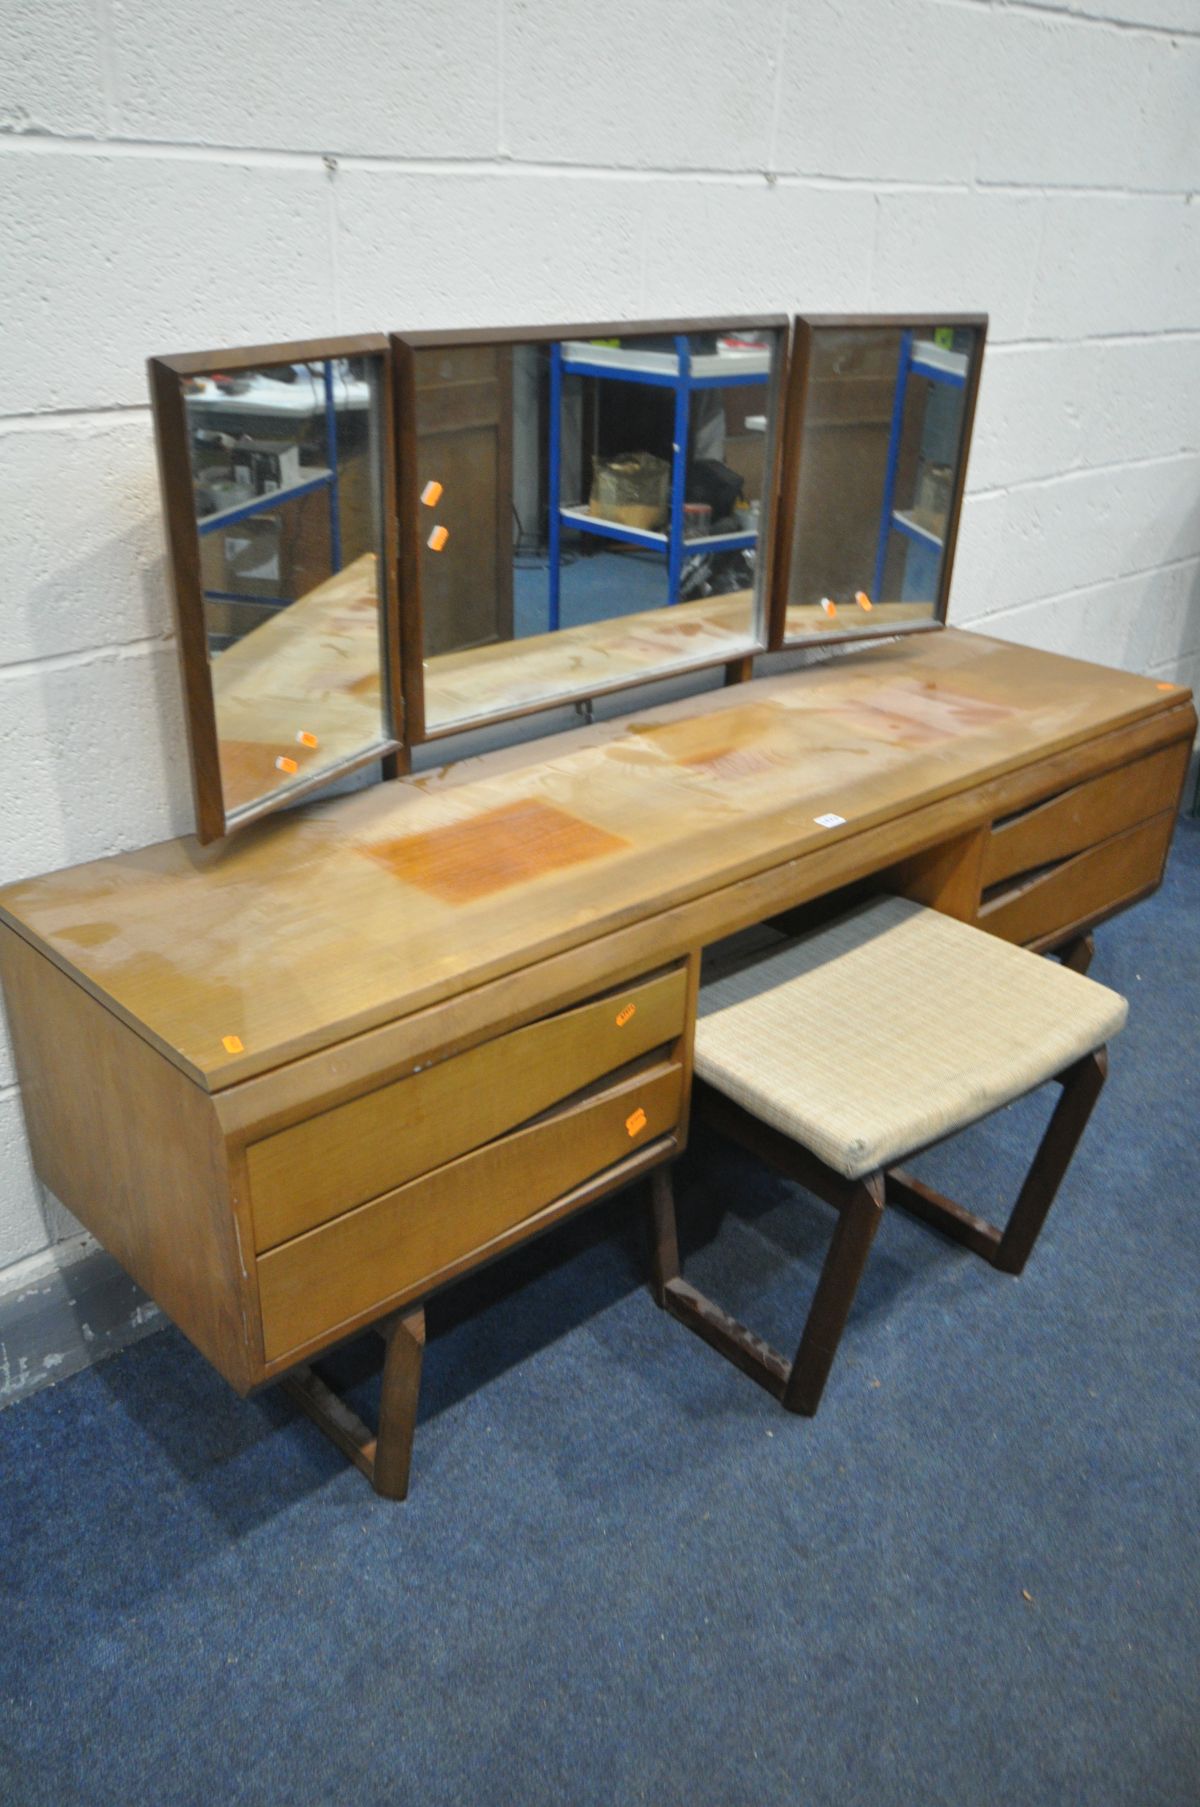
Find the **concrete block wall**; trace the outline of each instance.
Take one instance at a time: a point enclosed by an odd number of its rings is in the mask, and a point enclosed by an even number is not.
[[[147,353],[365,329],[745,310],[985,309],[993,316],[951,615],[995,633],[1196,684],[1200,661],[1200,0],[607,0],[463,0],[437,7],[410,0],[263,0],[253,9],[224,0],[6,0],[0,27],[0,882],[143,844],[192,826],[143,365]],[[72,1222],[33,1181],[10,1052],[0,1035],[0,1272],[72,1232]]]

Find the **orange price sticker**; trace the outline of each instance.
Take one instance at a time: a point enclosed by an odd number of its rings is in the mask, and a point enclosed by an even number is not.
[[[318,736],[307,730],[299,730],[296,735],[296,739],[299,744],[309,749],[317,749],[319,745]]]
[[[622,1027],[631,1020],[636,1013],[636,1004],[630,1002],[616,1016],[615,1021],[617,1026]]]
[[[868,595],[862,589],[856,592],[855,599],[860,608],[868,612],[872,610],[873,606],[872,602]]]
[[[1159,681],[1156,687],[1161,691],[1168,691],[1173,690],[1178,687],[1171,682]]]
[[[448,541],[449,533],[447,528],[443,524],[438,524],[432,530],[427,541],[429,548],[435,552],[440,552]]]
[[[285,755],[279,755],[275,761],[275,769],[287,775],[294,775],[298,770],[298,765],[295,759]]]
[[[436,506],[443,493],[443,485],[435,480],[430,480],[423,488],[420,499],[423,504],[430,507]]]
[[[222,1038],[222,1044],[227,1053],[234,1054],[242,1052],[244,1048],[242,1040],[236,1035],[228,1035]]]
[[[634,1137],[646,1126],[647,1118],[644,1108],[638,1107],[626,1120],[625,1126],[630,1137]]]

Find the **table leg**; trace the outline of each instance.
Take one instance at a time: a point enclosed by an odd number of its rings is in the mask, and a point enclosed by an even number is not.
[[[667,1286],[680,1275],[677,1233],[671,1173],[668,1165],[662,1164],[653,1169],[650,1176],[651,1194],[651,1237],[652,1291],[657,1304],[665,1309]]]
[[[383,1371],[379,1428],[371,1478],[375,1491],[383,1497],[401,1500],[407,1495],[425,1340],[425,1317],[423,1307],[414,1312],[394,1318],[386,1330],[387,1348]]]
[[[425,1338],[425,1320],[423,1307],[388,1319],[377,1327],[387,1344],[382,1375],[379,1428],[375,1434],[309,1365],[299,1366],[281,1382],[282,1390],[303,1410],[332,1442],[365,1474],[380,1497],[402,1501],[407,1495]]]

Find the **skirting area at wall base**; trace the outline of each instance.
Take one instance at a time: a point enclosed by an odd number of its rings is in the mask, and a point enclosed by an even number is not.
[[[91,1237],[85,1234],[74,1237],[6,1272],[0,1285],[0,1410],[114,1353],[166,1323],[162,1312]]]

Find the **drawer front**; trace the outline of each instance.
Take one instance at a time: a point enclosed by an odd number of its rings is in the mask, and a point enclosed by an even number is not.
[[[1189,753],[1186,743],[1177,743],[1140,760],[1073,787],[994,826],[984,850],[982,881],[985,888],[1002,880],[1064,858],[1105,840],[1176,805]]]
[[[260,1253],[497,1137],[636,1057],[672,1040],[682,1031],[686,1012],[686,972],[681,967],[519,1029],[250,1144],[247,1154],[256,1248]]]
[[[1001,891],[982,905],[977,925],[1014,943],[1038,942],[1102,914],[1159,882],[1175,820],[1173,809]]]
[[[417,1296],[450,1266],[486,1246],[570,1191],[676,1127],[682,1096],[682,1066],[660,1063],[469,1154],[260,1257],[257,1264],[266,1360],[271,1361],[398,1295]]]

